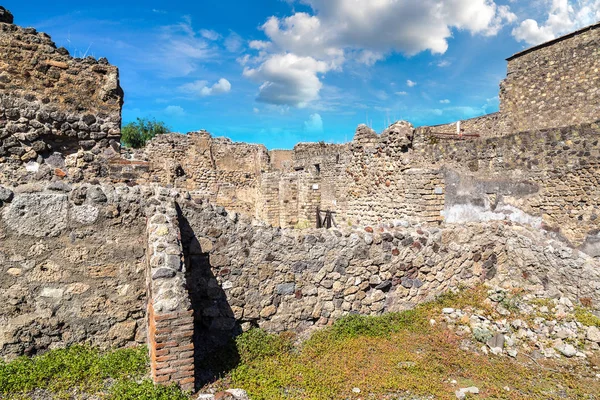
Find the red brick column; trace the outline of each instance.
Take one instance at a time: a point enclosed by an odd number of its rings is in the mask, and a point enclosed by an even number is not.
[[[193,311],[182,311],[165,314],[155,314],[151,303],[148,308],[149,339],[151,362],[151,375],[155,383],[166,384],[178,383],[184,391],[190,391],[194,389],[194,351],[193,338],[194,326]]]

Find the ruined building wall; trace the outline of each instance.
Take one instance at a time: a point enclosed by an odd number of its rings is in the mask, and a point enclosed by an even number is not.
[[[28,179],[27,175],[36,174],[40,179],[56,176],[74,181],[107,175],[104,159],[119,155],[120,143],[121,108],[123,100],[123,93],[119,85],[118,70],[103,59],[97,60],[91,57],[84,59],[73,59],[65,48],[57,48],[48,35],[38,32],[32,28],[22,28],[12,24],[0,22],[0,183],[22,183]]]
[[[202,332],[196,345],[208,351],[218,340],[226,340],[237,331],[257,325],[269,331],[300,330],[316,325],[325,325],[350,312],[373,315],[406,309],[452,288],[475,285],[486,281],[506,287],[520,287],[554,294],[560,293],[572,299],[591,297],[596,307],[600,299],[597,288],[600,283],[600,261],[551,240],[536,230],[512,226],[503,222],[438,228],[417,227],[397,228],[390,226],[360,229],[306,230],[284,230],[253,224],[249,218],[226,212],[223,208],[191,201],[182,203],[180,224],[188,280],[197,331]]]
[[[498,138],[472,141],[443,141],[420,149],[420,160],[426,165],[443,167],[446,186],[445,206],[444,215],[447,222],[479,221],[484,222],[495,219],[508,219],[558,232],[574,246],[588,246],[590,240],[595,242],[600,225],[600,123],[520,133]],[[589,249],[593,255],[598,251]]]
[[[507,76],[500,84],[500,112],[461,121],[462,133],[479,135],[483,138],[501,136],[520,132],[591,123],[600,120],[600,24],[596,24],[576,32],[518,53],[508,59]],[[432,134],[441,133],[456,133],[456,122],[429,127]]]
[[[84,185],[72,187],[60,182],[47,184],[20,186],[12,191],[0,185],[0,355],[6,359],[25,354],[31,355],[52,348],[81,343],[88,343],[103,348],[117,347],[146,343],[146,293],[144,273],[146,258],[145,219],[141,204],[144,194],[139,188]]]
[[[594,122],[600,119],[600,23],[551,42],[517,54],[508,59],[508,77],[502,82],[500,94],[500,112],[508,119],[512,132],[528,131]]]
[[[482,138],[496,137],[506,135],[512,133],[511,126],[507,118],[502,114],[500,112],[489,114],[483,116],[460,121],[461,133],[468,135],[476,135]],[[426,127],[430,135],[434,136],[440,140],[448,139],[448,136],[454,136],[458,135],[456,122],[452,123]]]
[[[340,212],[340,218],[352,224],[365,225],[394,220],[417,221],[435,223],[442,222],[441,212],[444,206],[444,187],[443,176],[437,168],[424,165],[413,165],[412,137],[414,133],[412,126],[404,121],[391,126],[380,135],[365,126],[359,127],[355,137],[350,146],[352,157],[347,167],[348,182],[346,186],[348,199],[346,206]]]
[[[149,174],[147,179],[154,183],[159,183],[193,191],[198,195],[237,211],[254,214],[256,207],[259,176],[264,171],[268,171],[268,152],[264,146],[233,142],[224,138],[214,138],[206,132],[193,132],[186,135],[176,134],[160,135],[149,142],[142,156],[149,164]]]

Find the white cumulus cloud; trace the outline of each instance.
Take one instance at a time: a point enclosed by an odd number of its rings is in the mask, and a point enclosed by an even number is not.
[[[409,79],[406,83],[408,87],[412,87],[411,88],[417,85],[417,83]]]
[[[600,20],[600,0],[579,0],[575,1],[565,0],[545,0],[544,3],[547,7],[547,17],[544,23],[531,19],[527,19],[521,22],[517,27],[513,29],[512,34],[518,41],[522,41],[532,45],[536,45],[548,41],[577,29],[594,23]]]
[[[244,68],[243,75],[261,84],[257,101],[279,105],[287,105],[299,107],[304,107],[310,102],[318,99],[322,84],[318,75],[326,72],[330,69],[325,62],[319,61],[311,57],[301,57],[290,53],[285,54],[276,54],[271,56],[257,68]]]
[[[319,98],[321,75],[333,70],[340,70],[349,59],[371,66],[392,53],[402,53],[410,56],[426,50],[438,55],[445,53],[453,30],[462,30],[470,33],[488,36],[497,34],[503,26],[516,20],[515,16],[506,5],[497,5],[494,0],[422,0],[417,2],[410,0],[287,0],[291,2],[299,2],[309,6],[312,12],[298,12],[286,17],[270,17],[261,27],[268,40],[251,41],[248,47],[259,54],[254,57],[240,59],[248,66],[244,74],[262,84],[258,100],[280,104],[303,106]],[[292,65],[292,71],[286,71],[287,64]]]
[[[204,80],[201,80],[185,84],[179,87],[180,91],[204,97],[214,95],[222,94],[230,92],[232,87],[230,82],[226,79],[222,78],[220,80],[211,86],[210,86],[208,82]]]
[[[168,115],[178,117],[176,116],[181,116],[185,115],[185,113],[184,109],[180,106],[172,105],[170,105],[165,108],[164,112]]]
[[[448,99],[444,99],[439,101],[441,102],[439,103],[444,104],[450,104],[451,101]]]

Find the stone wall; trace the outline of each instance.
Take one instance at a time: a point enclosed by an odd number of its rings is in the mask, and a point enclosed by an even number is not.
[[[517,54],[508,59],[508,77],[502,82],[500,94],[500,112],[507,118],[512,132],[527,131],[589,123],[600,119],[600,23],[566,36]]]
[[[405,122],[398,122],[379,135],[365,126],[359,127],[354,139],[350,145],[352,156],[346,170],[348,178],[345,187],[347,194],[347,203],[340,211],[340,218],[351,224],[363,225],[396,220],[416,221],[438,223],[442,221],[441,212],[444,207],[444,186],[443,177],[438,168],[413,163],[413,137],[414,131],[411,125]]]
[[[475,137],[485,138],[501,136],[512,133],[511,127],[507,119],[500,112],[460,121],[460,128],[462,135],[466,135],[465,139],[471,139]],[[459,135],[457,131],[457,122],[421,128],[427,130],[427,134],[439,140],[456,140]]]
[[[193,337],[194,333],[193,312],[186,287],[185,270],[183,263],[183,253],[180,237],[177,207],[173,198],[180,194],[161,188],[155,188],[155,195],[147,202],[148,223],[147,227],[148,241],[148,260],[146,272],[148,303],[147,321],[148,325],[148,340],[151,364],[151,375],[155,382],[168,385],[177,383],[185,391],[194,389],[195,378]]]
[[[208,132],[191,132],[187,135],[175,134],[160,135],[149,142],[141,158],[149,163],[149,174],[146,179],[153,182],[193,191],[197,195],[228,207],[234,210],[254,214],[256,209],[258,183],[261,172],[268,170],[269,155],[264,146],[233,142],[224,138],[213,138]]]
[[[87,343],[103,348],[146,343],[146,295],[144,272],[146,262],[144,213],[141,204],[146,195],[138,188],[86,185],[71,187],[60,181],[43,185],[23,185],[12,190],[0,187],[0,355],[6,359],[25,354],[30,355],[49,349],[80,343]]]
[[[600,226],[600,145],[600,123],[520,133],[498,138],[466,142],[462,141],[442,142],[421,149],[421,161],[427,165],[438,166],[444,170],[446,184],[445,211],[446,222],[487,221],[497,219],[510,219],[560,233],[566,241],[577,247],[594,240]]]
[[[80,59],[72,58],[66,49],[56,47],[49,36],[32,28],[21,28],[4,20],[0,26],[0,183],[24,183],[32,173],[44,178],[56,176],[74,181],[107,175],[104,159],[119,155],[120,141],[121,109],[124,95],[119,85],[118,68],[109,65],[106,59],[97,60],[91,57]]]
[[[600,73],[600,24],[596,24],[567,35],[520,52],[508,58],[507,76],[500,84],[500,112],[461,121],[461,132],[466,135],[478,135],[483,138],[501,136],[520,132],[591,123],[600,119]],[[452,139],[451,135],[456,133],[456,121],[448,124],[426,127],[430,134],[440,139]]]
[[[509,223],[469,224],[440,228],[412,226],[400,227],[385,225],[368,228],[299,231],[260,226],[248,218],[227,212],[221,207],[189,201],[181,204],[181,223],[183,248],[197,331],[203,332],[196,343],[207,351],[218,342],[252,326],[259,326],[269,331],[300,330],[329,324],[341,316],[351,313],[373,315],[410,308],[449,289],[488,282],[506,287],[519,287],[554,295],[559,293],[572,299],[591,298],[596,308],[600,303],[600,261],[569,248],[534,229],[516,226]]]

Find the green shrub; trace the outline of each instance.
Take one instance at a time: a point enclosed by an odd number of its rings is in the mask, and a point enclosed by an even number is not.
[[[269,334],[262,330],[258,329],[252,329],[236,338],[236,343],[239,354],[240,360],[245,363],[258,359],[273,356],[291,351],[292,345],[290,338],[283,335],[277,335]]]
[[[171,130],[162,122],[159,122],[145,118],[137,118],[137,122],[131,122],[124,126],[121,131],[121,142],[125,147],[139,148],[143,147],[149,140],[158,135],[167,133]]]

